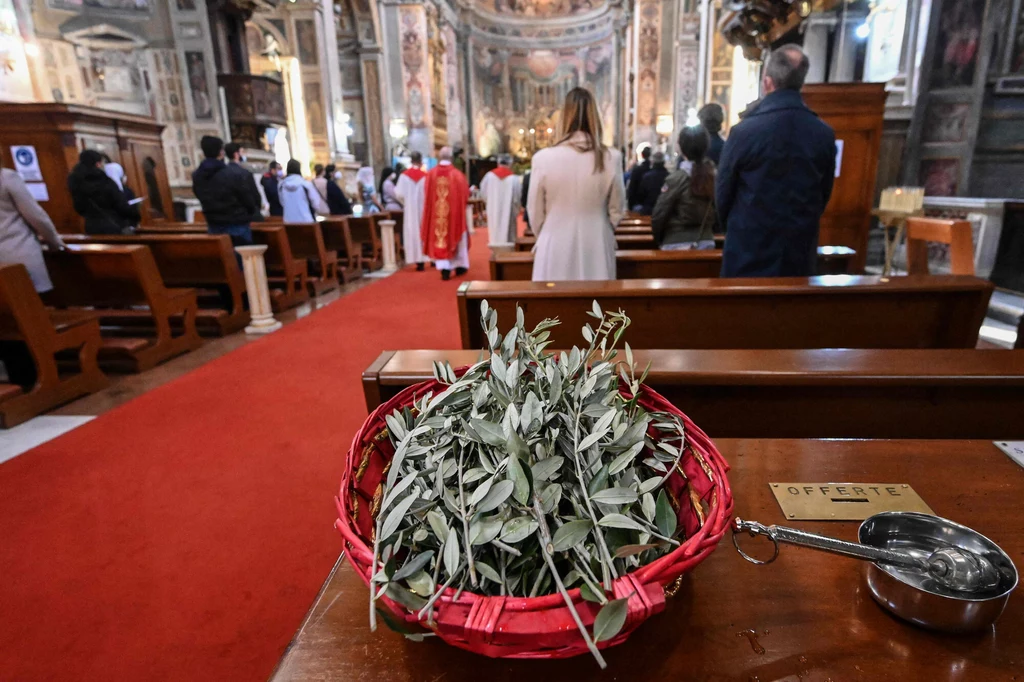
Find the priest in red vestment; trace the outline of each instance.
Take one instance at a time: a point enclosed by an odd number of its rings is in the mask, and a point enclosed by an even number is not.
[[[426,174],[424,193],[425,198],[421,226],[421,232],[424,254],[434,260],[443,280],[449,280],[452,268],[458,276],[465,274],[469,268],[468,247],[468,233],[466,223],[466,208],[469,194],[468,183],[464,175],[452,165],[452,149],[444,146],[439,152],[439,165]]]

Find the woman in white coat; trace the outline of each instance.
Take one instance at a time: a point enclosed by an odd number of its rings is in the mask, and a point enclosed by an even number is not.
[[[616,277],[614,229],[624,214],[624,186],[619,152],[602,144],[602,126],[593,95],[587,89],[575,88],[567,94],[561,118],[561,139],[556,145],[538,152],[533,159],[528,198],[528,214],[537,237],[532,277],[533,281],[610,280]]]

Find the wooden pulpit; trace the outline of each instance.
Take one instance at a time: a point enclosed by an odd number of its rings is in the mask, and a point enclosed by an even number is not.
[[[173,217],[172,199],[161,140],[163,126],[151,118],[91,107],[56,103],[0,103],[0,156],[4,167],[17,169],[11,148],[31,147],[29,155],[22,152],[24,160],[33,157],[38,160],[38,178],[26,179],[38,196],[44,196],[43,185],[47,199],[39,201],[59,231],[69,233],[82,232],[84,222],[74,209],[67,185],[67,176],[77,163],[79,153],[85,149],[96,149],[124,167],[128,185],[136,195],[145,199],[139,207],[143,225]]]
[[[884,116],[886,94],[883,83],[830,83],[805,85],[802,91],[805,104],[833,128],[840,151],[837,155],[837,176],[830,201],[821,220],[819,244],[824,245],[842,245],[855,249],[857,253],[851,268],[851,273],[863,272],[866,260],[868,239],[875,193],[875,184]]]

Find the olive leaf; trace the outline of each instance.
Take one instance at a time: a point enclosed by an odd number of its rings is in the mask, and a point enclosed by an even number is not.
[[[416,573],[428,564],[434,553],[433,549],[421,553],[405,563],[392,577],[392,581],[397,581],[402,580]]]
[[[520,516],[512,519],[505,523],[500,538],[503,543],[514,544],[522,541],[529,537],[536,532],[539,526],[538,522],[527,516]]]
[[[493,485],[482,499],[476,504],[475,508],[477,512],[488,512],[497,508],[505,502],[512,493],[514,488],[513,482],[509,480],[502,480]]]
[[[591,496],[591,501],[607,504],[621,505],[636,502],[638,499],[637,493],[633,490],[629,488],[619,487],[611,487],[595,493]]]
[[[606,515],[599,520],[598,525],[604,527],[643,531],[644,527],[634,520],[622,514],[613,513]]]
[[[663,489],[659,493],[656,504],[656,524],[660,533],[666,537],[672,537],[675,532],[677,524],[677,516],[671,505],[665,490]]]
[[[460,565],[460,550],[458,537],[456,529],[453,527],[449,529],[446,541],[444,545],[443,560],[446,572],[453,577]]]
[[[558,552],[565,551],[584,541],[593,527],[593,523],[588,519],[581,519],[566,523],[559,528],[554,534],[552,540],[552,550]]]
[[[623,598],[610,601],[602,607],[595,619],[593,627],[595,641],[600,642],[614,638],[621,630],[625,623],[628,612],[628,598]]]
[[[408,496],[398,503],[394,508],[387,516],[381,527],[379,535],[381,539],[389,538],[399,527],[409,509],[416,500],[417,496],[414,494]]]

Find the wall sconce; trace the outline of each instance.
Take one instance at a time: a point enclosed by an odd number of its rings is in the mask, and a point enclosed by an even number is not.
[[[392,118],[388,130],[393,141],[399,141],[405,139],[408,135],[408,128],[405,119],[401,118]]]

